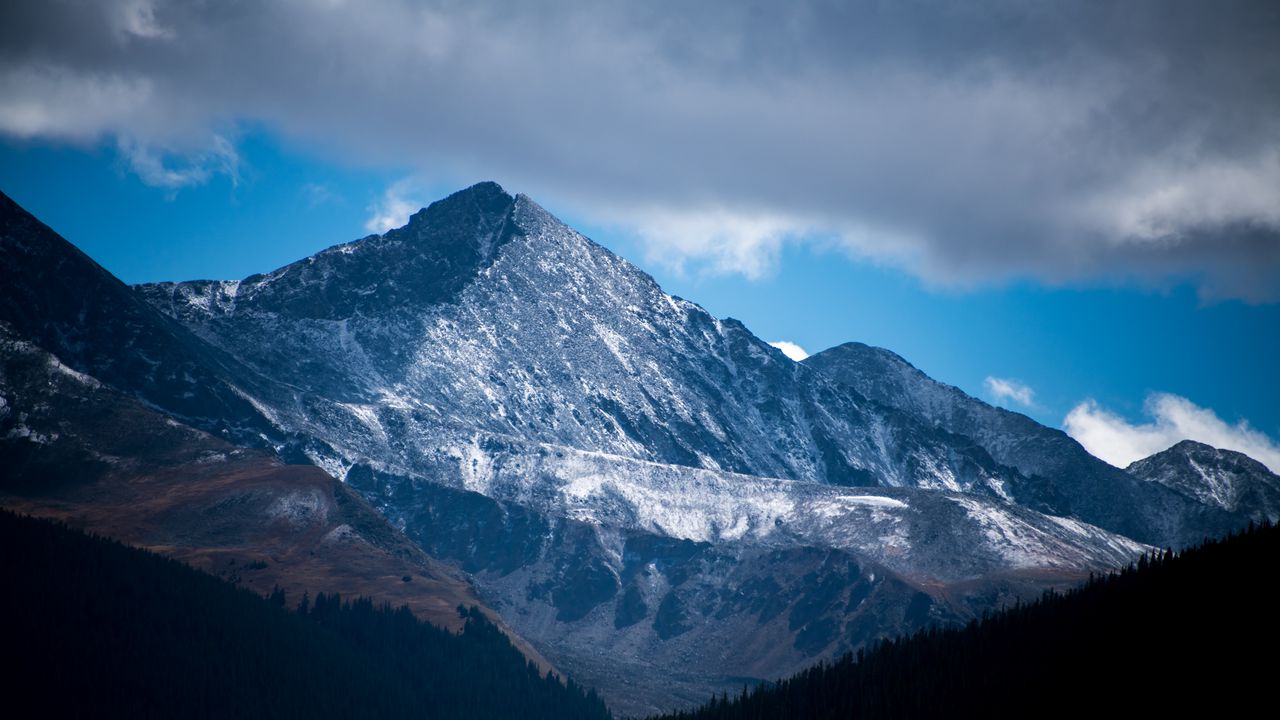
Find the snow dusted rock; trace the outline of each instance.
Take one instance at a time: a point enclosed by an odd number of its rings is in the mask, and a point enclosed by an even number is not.
[[[1145,547],[1090,526],[970,495],[912,489],[858,489],[727,475],[721,472],[608,458],[547,448],[544,456],[507,446],[488,448],[471,485],[487,494],[386,475],[361,464],[350,470],[348,484],[380,502],[384,512],[433,556],[453,561],[470,573],[488,603],[556,665],[603,692],[618,712],[636,716],[705,698],[710,691],[739,691],[743,683],[779,677],[824,658],[933,623],[958,623],[988,609],[1132,561]]]
[[[667,295],[642,271],[559,222],[526,197],[510,197],[493,183],[483,183],[419,211],[404,228],[327,250],[279,270],[240,281],[149,285],[140,289],[150,301],[199,335],[293,392],[270,403],[281,425],[310,433],[340,448],[341,462],[373,461],[408,475],[423,470],[417,455],[444,426],[670,464],[843,485],[930,487],[998,496],[1015,475],[968,441],[959,443],[896,412],[885,412],[785,357],[733,320],[718,320],[691,303]]]
[[[984,450],[997,462],[1014,469],[1017,475],[1002,488],[1015,502],[1053,515],[1072,516],[1143,541],[1163,546],[1181,547],[1244,525],[1247,518],[1196,496],[1142,480],[1089,454],[1080,444],[1060,430],[1043,426],[1025,415],[989,405],[952,386],[935,381],[891,351],[852,342],[817,353],[803,363],[877,403],[904,413],[925,425],[968,440]]]
[[[1044,515],[1018,506],[974,495],[917,489],[851,488],[808,482],[772,479],[659,463],[556,446],[476,438],[465,456],[461,488],[551,516],[618,530],[711,544],[743,543],[770,549],[806,547],[835,548],[868,559],[896,572],[929,583],[971,580],[992,572],[1029,568],[1099,571],[1127,563],[1147,547],[1083,523]],[[374,496],[395,495],[395,487],[383,485],[368,490]]]
[[[1280,478],[1261,463],[1239,452],[1216,448],[1186,439],[1165,450],[1133,463],[1127,469],[1130,474],[1147,482],[1157,483],[1204,505],[1219,508],[1255,521],[1280,519]]]

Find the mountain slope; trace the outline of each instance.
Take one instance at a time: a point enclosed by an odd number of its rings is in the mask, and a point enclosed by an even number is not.
[[[359,465],[351,470],[347,481],[370,497],[384,497],[383,510],[433,556],[453,560],[470,574],[484,597],[517,631],[573,677],[600,690],[617,712],[635,715],[696,702],[712,690],[733,690],[745,680],[770,678],[884,637],[938,623],[955,624],[1016,599],[1038,596],[1046,587],[1066,586],[1135,557],[1143,546],[1083,524],[964,495],[904,489],[849,492],[827,486],[731,477],[668,465],[632,473],[584,464],[574,480],[561,485],[544,475],[537,487],[496,497],[383,475]],[[628,501],[650,490],[662,499],[659,506]]]
[[[858,343],[847,343],[810,356],[803,363],[880,404],[894,408],[936,428],[970,439],[998,462],[1017,470],[1022,477],[1006,486],[1013,501],[1054,515],[1072,516],[1146,542],[1179,547],[1244,526],[1249,518],[1227,512],[1225,508],[1139,479],[1092,456],[1080,444],[1060,430],[1046,427],[1026,416],[989,405],[952,386],[936,382],[891,351]]]
[[[70,369],[53,356],[0,330],[0,467],[0,506],[34,515],[61,519],[78,527],[176,558],[264,595],[279,587],[299,598],[303,593],[338,592],[411,607],[419,617],[447,627],[462,627],[454,608],[482,604],[461,574],[426,555],[394,529],[355,492],[313,466],[285,466],[266,452],[238,447],[166,417],[85,374]]]
[[[1271,701],[1272,667],[1258,660],[1258,648],[1272,648],[1280,638],[1280,629],[1271,600],[1272,574],[1258,569],[1274,567],[1280,552],[1280,528],[1269,525],[1183,552],[1146,559],[1122,573],[1095,580],[1080,589],[1005,611],[959,630],[921,633],[818,667],[726,702],[717,699],[699,709],[665,716],[668,720],[803,718],[823,719],[925,717],[1023,717],[1043,711],[1049,701],[1052,716],[1088,716],[1099,713],[1161,717],[1194,715],[1249,716]],[[1100,692],[1099,683],[1116,684],[1114,692]]]
[[[1280,520],[1280,478],[1261,463],[1242,453],[1217,448],[1185,439],[1166,450],[1130,464],[1127,469],[1130,474],[1145,481],[1156,483],[1208,506],[1214,506],[1256,522]]]
[[[264,445],[275,430],[249,397],[258,379],[228,356],[193,337],[187,330],[147,305],[135,292],[0,192],[0,314],[0,321],[12,336],[29,341],[55,355],[66,366],[101,380],[196,426],[237,442]]]
[[[49,717],[329,718],[608,718],[607,709],[592,696],[538,672],[479,613],[470,613],[460,635],[422,624],[407,612],[375,607],[367,601],[344,605],[337,596],[317,596],[296,614],[284,609],[285,596],[258,597],[172,560],[44,521],[0,511],[0,561],[5,569],[6,591],[0,595],[0,614],[13,620],[5,630],[12,661],[0,684],[10,708],[36,708]]]

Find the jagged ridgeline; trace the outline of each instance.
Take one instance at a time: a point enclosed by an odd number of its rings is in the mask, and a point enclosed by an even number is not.
[[[458,635],[415,620],[410,612],[321,594],[290,611],[282,594],[266,599],[166,558],[54,524],[0,510],[0,567],[4,568],[5,592],[0,593],[0,611],[6,619],[4,641],[10,664],[0,684],[8,708],[26,707],[44,717],[325,718],[609,718],[609,712],[595,694],[538,672],[480,612],[470,611],[464,630]]]
[[[1171,552],[1146,556],[1126,570],[1091,580],[1082,588],[1012,608],[955,630],[931,629],[817,666],[773,685],[747,689],[732,699],[720,695],[699,709],[661,716],[655,720],[759,720],[767,718],[850,719],[945,717],[1060,717],[1129,714],[1136,716],[1188,716],[1245,717],[1271,704],[1275,672],[1272,656],[1280,635],[1272,591],[1276,562],[1280,557],[1280,527],[1266,523],[1220,541],[1210,541],[1174,556]]]

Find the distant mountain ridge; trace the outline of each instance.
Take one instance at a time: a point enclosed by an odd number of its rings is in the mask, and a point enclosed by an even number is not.
[[[1213,503],[1173,481],[1155,482],[1100,463],[1064,434],[939,385],[888,351],[847,344],[795,364],[736,321],[716,319],[695,304],[665,294],[647,274],[561,223],[528,198],[483,182],[420,210],[405,227],[338,246],[269,273],[240,280],[150,284],[129,290],[13,205],[0,236],[0,258],[13,288],[0,303],[0,322],[78,371],[231,441],[314,463],[358,492],[427,553],[467,571],[484,599],[556,665],[601,690],[624,713],[645,713],[704,698],[708,690],[786,674],[812,661],[936,622],[956,623],[1004,603],[1125,564],[1153,544],[1176,545],[1247,523],[1253,500],[1231,507]],[[51,286],[68,308],[95,306],[103,318],[86,321],[73,309],[27,310]],[[65,265],[107,279],[83,284],[53,269]],[[38,240],[48,251],[36,257],[25,250]]]
[[[1184,440],[1165,450],[1131,464],[1125,469],[1132,475],[1145,481],[1159,484],[1208,506],[1214,506],[1256,522],[1275,519],[1280,510],[1280,478],[1261,463],[1240,452],[1215,448],[1195,441]]]
[[[999,462],[1016,469],[1022,477],[1007,489],[1015,502],[1052,514],[1078,517],[1088,522],[1158,545],[1180,547],[1239,527],[1250,519],[1230,508],[1210,503],[1160,484],[1146,482],[1089,454],[1078,442],[1060,430],[1043,426],[1026,416],[985,403],[952,386],[936,382],[891,351],[858,343],[847,343],[807,357],[804,363],[877,402],[896,409],[930,425],[971,439]]]

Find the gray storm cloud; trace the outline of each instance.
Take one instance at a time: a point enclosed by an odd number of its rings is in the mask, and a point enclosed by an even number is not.
[[[1157,284],[1190,279],[1208,296],[1274,302],[1280,295],[1280,5],[1274,2],[925,3],[913,2],[660,3],[356,2],[189,3],[130,0],[115,2],[6,2],[0,12],[0,131],[11,137],[82,143],[114,142],[143,178],[170,188],[235,166],[234,141],[239,128],[264,127],[337,162],[414,168],[437,183],[493,178],[574,214],[640,236],[656,259],[751,275],[767,272],[785,242],[832,242],[855,256],[896,264],[930,282],[963,286],[1026,276],[1053,283],[1103,279]]]

